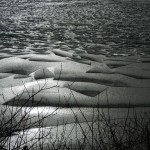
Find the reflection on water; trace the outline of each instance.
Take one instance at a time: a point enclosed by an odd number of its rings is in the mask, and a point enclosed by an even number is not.
[[[28,53],[43,53],[50,49],[55,48],[61,48],[65,50],[76,49],[80,48],[81,49],[86,50],[90,53],[101,54],[101,53],[116,54],[131,54],[136,51],[140,54],[149,54],[150,52],[150,3],[141,3],[127,0],[88,0],[82,1],[78,0],[74,1],[68,0],[33,0],[2,0],[0,3],[0,52],[5,53],[19,54]]]

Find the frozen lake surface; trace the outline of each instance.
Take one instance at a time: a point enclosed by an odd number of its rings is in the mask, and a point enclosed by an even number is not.
[[[50,149],[50,147],[60,149],[69,146],[82,146],[88,149],[94,146],[108,146],[115,145],[118,138],[118,142],[128,142],[124,145],[129,146],[133,143],[139,147],[138,143],[143,142],[143,136],[148,135],[149,128],[150,100],[149,102],[150,76],[150,40],[150,1],[146,0],[78,0],[0,0],[0,7],[0,104],[0,113],[0,125],[1,129],[0,136],[0,150],[2,145],[8,149],[19,148],[21,144],[30,146],[35,143],[35,149]],[[16,56],[12,58],[6,58],[4,57]],[[116,139],[113,142],[114,134]],[[34,107],[38,104],[39,108]],[[36,94],[37,90],[41,92]],[[128,109],[129,106],[134,108]],[[147,131],[144,126],[148,127]],[[42,147],[41,144],[47,145]],[[110,133],[110,137],[106,136]]]

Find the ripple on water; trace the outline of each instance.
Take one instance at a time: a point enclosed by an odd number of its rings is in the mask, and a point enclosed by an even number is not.
[[[1,27],[0,36],[0,51],[3,51],[12,53],[16,53],[16,51],[20,51],[21,54],[24,51],[34,53],[32,52],[44,53],[50,48],[61,48],[65,50],[80,48],[86,50],[90,53],[100,54],[101,52],[117,55],[131,54],[135,48],[139,54],[145,55],[150,54],[150,41],[150,16],[150,4],[148,3],[129,2],[120,0],[115,1],[109,0],[103,1],[103,0],[67,1],[43,1],[35,0],[34,3],[29,2],[25,1],[15,1],[11,0],[9,1],[0,1],[0,29]],[[105,47],[101,46],[105,44]]]

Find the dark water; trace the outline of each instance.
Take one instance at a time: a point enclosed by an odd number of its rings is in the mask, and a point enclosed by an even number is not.
[[[144,55],[150,54],[150,1],[148,0],[144,2],[137,1],[121,0],[87,0],[83,1],[79,0],[64,0],[60,1],[42,0],[0,0],[0,53],[22,54],[25,53],[43,53],[50,49],[55,48],[61,48],[65,50],[74,49],[81,49],[89,51],[87,52],[98,54],[104,51],[105,52],[116,55],[117,54],[132,54],[136,53]]]

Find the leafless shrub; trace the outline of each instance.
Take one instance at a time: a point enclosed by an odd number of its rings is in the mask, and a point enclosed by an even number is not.
[[[39,90],[32,95],[29,94],[29,98],[23,103],[21,107],[19,107],[14,110],[13,111],[14,107],[7,106],[1,106],[0,119],[0,149],[5,149],[6,143],[9,150],[21,150],[19,149],[28,150],[28,149],[35,150],[37,149],[42,150],[85,150],[89,149],[94,150],[138,150],[136,149],[143,150],[150,150],[150,114],[146,113],[140,117],[135,114],[133,118],[129,118],[130,107],[128,108],[128,112],[125,118],[112,119],[110,112],[109,100],[107,99],[108,102],[107,113],[103,111],[103,107],[101,113],[97,107],[97,118],[95,121],[95,108],[93,108],[93,118],[90,123],[87,119],[85,115],[82,110],[77,103],[77,105],[79,110],[85,121],[84,123],[80,123],[80,122],[72,107],[69,108],[73,114],[76,121],[69,130],[65,122],[63,124],[63,128],[61,125],[61,131],[59,125],[55,125],[55,136],[52,132],[54,129],[54,127],[48,127],[48,132],[45,132],[43,122],[45,118],[53,116],[53,114],[48,114],[42,118],[40,118],[34,122],[30,123],[29,124],[29,120],[34,119],[30,117],[30,112],[34,107],[27,108],[27,112],[26,110],[23,114],[22,111],[25,107],[26,103],[32,99],[33,99],[36,94],[46,89],[46,79],[43,87],[39,86]],[[39,127],[38,131],[34,133],[31,139],[29,140],[27,135],[28,129],[35,128]],[[17,138],[12,147],[11,138],[15,134]],[[25,88],[27,87],[24,86],[26,92],[30,92]],[[78,137],[79,131],[82,136]],[[70,135],[74,134],[73,139]],[[69,91],[73,94],[71,90]],[[75,98],[73,99],[77,102]],[[55,86],[58,87],[58,85]]]

